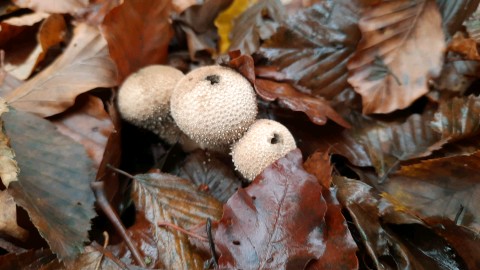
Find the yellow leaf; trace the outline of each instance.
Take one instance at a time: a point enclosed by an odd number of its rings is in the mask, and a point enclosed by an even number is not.
[[[218,15],[214,22],[214,23],[218,30],[218,34],[220,38],[219,43],[219,47],[220,53],[225,53],[230,46],[230,33],[233,28],[235,19],[248,9],[250,7],[258,2],[258,0],[234,0],[232,4],[225,10]]]
[[[9,140],[7,136],[3,132],[3,122],[0,118],[0,177],[4,185],[8,187],[9,183],[17,180],[19,169],[17,163],[14,159],[15,155],[13,151],[9,145]],[[0,117],[4,113],[9,111],[8,107],[4,100],[0,97]]]

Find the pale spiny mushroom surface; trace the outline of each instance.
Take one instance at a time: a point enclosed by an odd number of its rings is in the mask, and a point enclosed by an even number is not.
[[[267,167],[278,159],[286,155],[287,153],[296,148],[296,144],[294,138],[287,128],[278,122],[266,119],[260,119],[254,122],[242,138],[237,143],[233,144],[231,153],[233,162],[237,170],[246,178],[251,181]]]

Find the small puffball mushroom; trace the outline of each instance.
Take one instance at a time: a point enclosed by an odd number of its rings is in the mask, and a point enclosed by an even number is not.
[[[276,121],[265,119],[261,119],[254,122],[252,125],[241,139],[233,145],[231,153],[233,162],[237,170],[246,178],[251,181],[273,162],[286,155],[287,153],[296,148],[296,144],[292,135],[286,127]]]
[[[158,65],[152,65],[143,68],[132,74],[127,78],[119,89],[117,101],[119,111],[123,119],[139,127],[150,130],[169,143],[173,143],[185,136],[179,129],[174,122],[170,114],[170,98],[173,90],[178,81],[185,76],[182,72],[170,66]]]
[[[255,92],[249,81],[240,74],[229,68],[218,66],[205,66],[192,71],[179,81],[171,97],[171,113],[176,123],[181,130],[197,143],[205,148],[212,149],[229,145],[241,137],[248,128],[255,120],[258,111]]]

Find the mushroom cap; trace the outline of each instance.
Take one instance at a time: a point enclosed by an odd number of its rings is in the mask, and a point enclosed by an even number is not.
[[[148,129],[158,134],[164,132],[163,122],[173,121],[169,115],[170,107],[170,98],[176,83],[185,76],[182,72],[170,66],[158,65],[152,65],[143,68],[132,74],[125,80],[119,90],[117,100],[119,111],[122,117],[129,122],[137,126]],[[169,127],[173,123],[168,123]]]
[[[255,92],[248,80],[238,73],[231,69],[219,66],[205,66],[192,71],[179,81],[171,97],[171,113],[176,123],[180,129],[197,143],[207,148],[223,145],[228,145],[240,138],[243,134],[254,121],[258,112]]]
[[[285,126],[275,121],[266,119],[261,119],[254,122],[242,138],[236,143],[232,147],[231,153],[233,162],[237,170],[246,178],[251,181],[267,167],[274,162],[285,155],[292,150],[296,148],[296,144],[292,135]]]

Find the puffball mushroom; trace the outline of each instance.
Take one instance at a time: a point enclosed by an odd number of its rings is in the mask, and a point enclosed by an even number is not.
[[[242,138],[232,146],[231,156],[236,169],[246,178],[251,181],[267,167],[278,159],[286,155],[287,153],[296,148],[296,144],[292,135],[286,127],[276,121],[265,119],[261,119],[254,122]]]
[[[229,68],[218,66],[205,66],[192,71],[180,80],[176,86],[171,98],[171,113],[178,127],[187,135],[196,142],[206,148],[212,149],[228,145],[239,139],[248,128],[255,120],[258,111],[255,92],[250,82],[240,74]]]
[[[147,129],[155,133],[169,143],[174,143],[183,136],[181,132],[174,122],[170,114],[170,98],[173,90],[177,82],[185,76],[182,72],[170,66],[158,65],[152,65],[143,68],[132,74],[127,78],[119,89],[117,101],[119,111],[123,119],[139,127]]]

